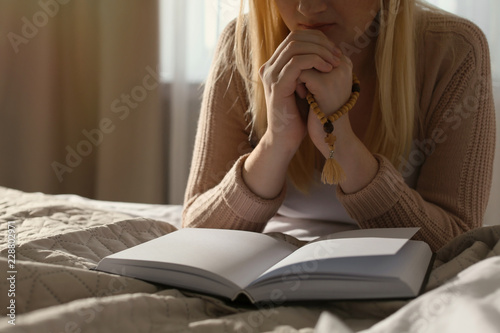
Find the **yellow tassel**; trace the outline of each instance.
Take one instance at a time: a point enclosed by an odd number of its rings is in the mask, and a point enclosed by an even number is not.
[[[325,141],[328,145],[330,150],[330,157],[327,159],[323,168],[321,179],[323,183],[332,185],[334,184],[338,184],[344,181],[346,177],[344,172],[339,164],[333,157],[335,146],[336,137],[332,134],[334,130],[333,122],[337,120],[343,115],[347,114],[355,105],[360,94],[360,83],[357,77],[353,73],[353,80],[352,84],[351,95],[347,103],[328,117],[321,111],[313,95],[310,92],[306,97],[311,110],[314,112],[320,121],[326,134]]]
[[[336,160],[331,156],[326,161],[323,168],[322,175],[321,179],[323,183],[332,185],[342,183],[345,179],[345,174],[343,170]]]

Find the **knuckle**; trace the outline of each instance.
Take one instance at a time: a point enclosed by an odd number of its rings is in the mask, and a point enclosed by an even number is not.
[[[259,70],[259,75],[262,81],[267,82],[272,81],[272,74],[270,68],[267,66],[262,66]]]
[[[264,63],[259,69],[259,74],[261,78],[263,78],[266,72],[267,67],[267,63]]]
[[[292,57],[287,65],[290,66],[296,66],[299,62],[299,58],[295,56],[293,57]]]
[[[290,38],[288,39],[293,39],[297,37],[302,35],[304,32],[301,30],[293,30],[295,31],[291,31],[288,36]]]
[[[266,77],[266,73],[265,73],[263,68],[262,70],[262,66],[259,71],[259,76],[261,80],[264,80]]]
[[[317,62],[325,62],[325,61],[320,55],[316,54],[314,56],[314,60]]]
[[[293,50],[297,48],[299,44],[299,42],[295,40],[291,40],[287,45],[285,49],[288,50]]]

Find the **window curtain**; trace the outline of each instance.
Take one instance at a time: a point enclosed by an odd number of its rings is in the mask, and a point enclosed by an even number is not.
[[[0,185],[27,191],[38,191],[48,193],[73,193],[92,198],[107,200],[160,203],[165,202],[164,178],[164,119],[161,111],[159,61],[159,5],[157,0],[0,0]]]
[[[161,47],[162,61],[161,69],[163,85],[163,107],[168,117],[169,130],[168,139],[168,198],[170,203],[182,204],[189,171],[203,89],[203,83],[208,74],[219,34],[230,21],[236,17],[239,11],[240,0],[160,0]]]

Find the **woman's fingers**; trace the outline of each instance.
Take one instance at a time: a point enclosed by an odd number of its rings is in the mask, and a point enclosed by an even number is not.
[[[328,73],[321,73],[313,69],[302,71],[298,79],[298,82],[303,83],[308,92],[312,93],[320,107],[325,114],[328,114],[339,108],[348,98],[350,94],[352,85],[352,65],[349,60],[343,60],[341,64],[330,72]]]
[[[328,40],[324,34],[318,31],[299,31],[291,33],[279,46],[272,56],[260,69],[259,73],[264,86],[269,110],[292,110],[298,111],[295,99],[296,94],[301,98],[305,98],[309,92],[317,93],[318,101],[328,109],[337,105],[344,94],[344,90],[350,88],[348,75],[352,70],[352,64],[332,42]],[[270,127],[273,122],[271,118]]]
[[[264,68],[261,68],[261,75],[265,69],[265,71],[273,71],[275,74],[270,76],[276,77],[277,75],[290,60],[297,56],[306,55],[316,55],[324,61],[334,66],[338,63],[339,58],[342,54],[340,49],[336,48],[333,42],[329,41],[325,35],[318,31],[296,31],[289,34],[289,36],[281,43],[268,61],[264,64]],[[326,71],[331,70],[331,67],[316,63],[318,64],[316,69],[321,70],[326,68]]]
[[[294,45],[300,45],[303,43],[307,44],[311,47],[316,50],[324,49],[337,56],[339,56],[342,54],[339,48],[325,36],[322,32],[315,30],[298,30],[290,33],[285,39],[278,47],[271,58],[270,57],[269,62],[274,63],[278,60],[276,59],[281,56],[285,50],[290,48],[290,44]],[[303,49],[302,52],[310,53]]]
[[[270,61],[276,68],[280,69],[286,64],[293,58],[297,56],[306,55],[316,55],[324,61],[332,65],[339,60],[339,56],[334,54],[327,48],[323,46],[314,43],[301,41],[292,41],[286,45],[286,47],[280,52],[274,54],[275,58]]]
[[[298,81],[304,83],[309,90],[313,92],[324,87],[325,82],[335,82],[337,79],[341,82],[346,81],[350,82],[352,78],[353,67],[353,63],[349,57],[343,55],[338,62],[334,68],[325,75],[321,75],[321,73],[313,69],[305,69],[300,72],[299,75]]]
[[[298,79],[304,70],[314,69],[320,72],[328,72],[334,69],[332,65],[316,55],[299,55],[290,59],[283,67],[278,69],[274,66],[263,66],[260,71],[261,79],[263,81],[264,85],[269,92],[273,91],[276,96],[286,97],[292,95],[295,91],[297,79]]]
[[[326,73],[331,71],[335,67],[330,63],[325,61],[320,57],[316,55],[297,55],[289,60],[282,68],[281,70],[275,78],[274,82],[281,81],[289,81],[296,82],[297,78],[301,75],[302,71],[312,69],[322,72]],[[335,65],[339,65],[341,60],[337,58],[333,61]]]
[[[315,68],[320,71],[325,72],[329,72],[333,67],[338,65],[340,61],[339,57],[326,48],[313,43],[297,41],[292,41],[280,52],[274,54],[274,59],[267,62],[273,69],[277,73],[281,72],[285,66],[296,61],[296,59],[303,59],[305,56],[310,57],[310,68]],[[303,63],[303,60],[301,60],[296,63]]]
[[[316,68],[315,69],[321,72],[328,72],[340,64],[340,58],[337,56],[330,53],[326,49],[316,47],[316,52],[313,52],[310,45],[303,45],[306,43],[296,43],[290,44],[289,48],[284,51],[278,56],[274,62],[270,60],[263,65],[260,70],[260,74],[261,78],[273,82],[282,76],[282,72],[291,65],[293,66],[297,65],[299,70]]]
[[[308,91],[304,83],[300,82],[300,79],[298,83],[297,82],[296,91],[297,95],[302,99],[304,99],[307,97]]]

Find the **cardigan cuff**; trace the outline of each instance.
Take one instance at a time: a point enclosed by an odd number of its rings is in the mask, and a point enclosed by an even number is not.
[[[361,222],[378,217],[390,210],[400,199],[406,185],[401,175],[394,167],[386,157],[376,154],[374,156],[377,160],[379,165],[379,169],[375,177],[366,187],[355,193],[350,194],[346,194],[342,191],[340,186],[337,186],[337,197],[351,217],[357,221]]]
[[[285,186],[276,198],[270,199],[265,199],[260,197],[251,191],[245,183],[242,176],[243,166],[249,154],[247,154],[240,157],[235,163],[222,182],[223,195],[223,199],[236,216],[253,223],[267,223],[268,220],[275,215],[285,198]]]

